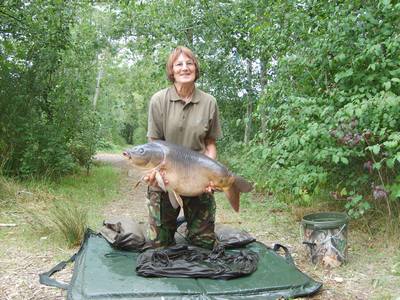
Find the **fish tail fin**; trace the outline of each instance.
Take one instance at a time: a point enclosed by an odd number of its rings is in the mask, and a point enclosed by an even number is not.
[[[226,189],[224,189],[224,192],[230,203],[233,209],[237,212],[239,212],[240,202],[240,191],[234,183],[233,185]]]
[[[236,175],[234,175],[234,181],[233,185],[241,192],[248,192],[252,191],[253,187],[249,182],[240,176]]]
[[[247,181],[243,178],[239,176],[235,175],[233,175],[233,180],[234,178],[233,184],[228,188],[223,190],[230,203],[233,209],[237,212],[239,211],[240,203],[240,193],[243,192],[250,192],[253,188],[253,186]]]

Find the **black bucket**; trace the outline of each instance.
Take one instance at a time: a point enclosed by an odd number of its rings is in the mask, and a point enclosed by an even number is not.
[[[347,250],[348,246],[347,242],[348,224],[349,218],[345,213],[331,212],[323,212],[319,213],[315,213],[304,216],[302,222],[303,243],[309,250],[309,255],[312,263],[317,264],[321,264],[328,267],[336,267],[341,265],[347,261],[348,252]]]

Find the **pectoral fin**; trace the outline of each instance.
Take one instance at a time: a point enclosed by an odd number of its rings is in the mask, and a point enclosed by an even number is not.
[[[139,185],[141,182],[141,180],[139,180],[134,186],[133,188],[136,189]]]
[[[174,209],[176,209],[180,206],[183,207],[183,202],[181,197],[173,190],[172,191],[168,191],[168,194],[170,202]]]
[[[133,189],[136,189],[139,185],[140,183],[144,181],[144,177],[146,176],[142,176],[136,184],[134,185]]]
[[[159,171],[158,170],[155,174],[155,178],[159,187],[164,191],[166,191],[166,187],[165,186],[164,181]]]

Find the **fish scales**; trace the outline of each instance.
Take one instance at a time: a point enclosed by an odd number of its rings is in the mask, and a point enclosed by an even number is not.
[[[232,173],[222,164],[217,161],[210,158],[201,153],[193,151],[182,146],[169,143],[157,140],[146,144],[137,146],[124,152],[124,155],[129,158],[133,165],[147,171],[151,171],[162,172],[168,184],[164,186],[162,177],[158,175],[158,182],[160,187],[162,186],[172,194],[179,199],[179,195],[184,196],[196,196],[204,193],[211,181],[217,189],[223,191],[227,197],[235,211],[239,211],[240,192],[248,192],[252,190],[252,185],[242,178]],[[174,206],[174,202],[170,195],[171,202]]]
[[[175,190],[179,193],[189,196],[194,196],[204,191],[204,187],[212,180],[217,187],[221,179],[230,175],[228,170],[224,166],[202,154],[193,151],[189,151],[185,148],[175,145],[169,145],[169,147],[165,147],[166,155],[166,179],[170,181],[176,182],[176,186]],[[158,144],[163,144],[159,142],[155,142]]]

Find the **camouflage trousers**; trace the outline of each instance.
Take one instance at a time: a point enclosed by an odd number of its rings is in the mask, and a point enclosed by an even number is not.
[[[187,240],[194,245],[205,248],[212,249],[216,239],[214,230],[215,226],[215,218],[216,206],[214,196],[208,193],[201,194],[203,195],[192,197],[186,197],[182,196],[184,214],[187,224]],[[147,193],[147,203],[149,211],[149,237],[152,241],[154,246],[158,247],[171,245],[175,243],[174,235],[177,229],[177,225],[176,220],[180,212],[180,208],[174,209],[171,204],[168,197],[168,193],[165,192],[153,191],[149,189]]]

